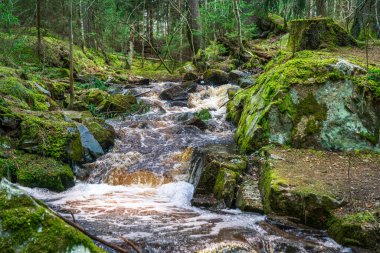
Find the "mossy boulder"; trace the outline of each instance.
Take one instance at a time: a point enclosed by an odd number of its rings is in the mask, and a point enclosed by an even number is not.
[[[195,195],[192,203],[195,205],[211,206],[216,207],[233,207],[235,202],[236,194],[236,188],[242,174],[246,171],[248,164],[247,157],[236,154],[232,154],[221,151],[218,152],[212,149],[206,149],[194,153],[193,160],[198,160],[196,168],[193,169],[192,174],[195,175],[193,179],[193,183],[195,186]]]
[[[306,19],[294,20],[290,22],[290,33],[288,47],[289,49],[294,51],[309,50],[316,50],[324,48],[332,48],[338,46],[354,46],[357,44],[353,37],[347,33],[344,29],[334,22],[333,19],[327,18],[316,18],[314,19]]]
[[[20,114],[21,121],[21,134],[18,148],[25,151],[51,157],[60,160],[71,160],[79,162],[83,160],[83,150],[79,133],[76,126],[73,122],[69,122],[65,121],[63,115],[58,113],[56,114],[40,114],[24,112],[25,113]]]
[[[54,191],[60,192],[74,186],[74,176],[70,166],[67,165],[53,159],[30,154],[26,154],[19,152],[15,152],[7,155],[7,158],[0,158],[0,178],[3,176],[14,183],[18,183],[22,186],[44,188]]]
[[[208,69],[204,74],[204,79],[207,85],[208,84],[215,85],[217,86],[227,84],[229,83],[229,75],[225,71],[217,69]]]
[[[3,179],[0,184],[0,248],[2,252],[66,252],[70,253],[79,252],[83,252],[100,253],[105,251],[96,246],[92,240],[68,225],[43,206],[29,196],[23,191]]]
[[[23,108],[35,110],[40,111],[47,111],[51,105],[48,104],[49,98],[43,94],[41,94],[37,91],[34,91],[31,87],[27,87],[27,86],[23,81],[16,77],[7,77],[5,78],[0,78],[0,94],[5,97],[8,101],[12,103],[12,105],[18,108]]]
[[[375,212],[368,211],[364,211],[354,214],[350,215],[346,215],[332,218],[329,222],[329,226],[328,233],[339,243],[350,246],[367,248],[377,251],[380,247],[380,216]]]
[[[183,81],[196,81],[198,79],[198,75],[193,72],[189,72],[185,74],[183,78]]]
[[[103,113],[126,113],[132,110],[132,106],[137,104],[137,100],[136,97],[129,95],[115,94],[117,95],[112,95],[108,96],[105,100],[102,101],[96,109],[98,112]]]
[[[375,91],[379,88],[379,83],[368,81],[370,85],[365,93],[363,86],[367,81],[366,73],[359,62],[352,63],[341,59],[329,53],[304,51],[296,53],[295,58],[290,58],[290,53],[282,53],[268,65],[266,70],[256,81],[256,85],[249,89],[240,91],[228,105],[228,118],[238,126],[235,137],[243,152],[250,152],[271,143],[291,146],[299,148],[311,148],[334,150],[346,150],[357,149],[380,150],[379,132],[380,128],[380,101]]]

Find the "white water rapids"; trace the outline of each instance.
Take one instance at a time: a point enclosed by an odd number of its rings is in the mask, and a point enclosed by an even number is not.
[[[227,90],[233,86],[227,85],[215,88],[200,86],[198,91],[190,96],[187,107],[174,106],[159,99],[158,95],[163,89],[178,84],[172,83],[161,83],[146,87],[139,87],[133,90],[137,94],[152,90],[142,100],[150,104],[152,111],[144,115],[109,121],[117,132],[118,138],[112,151],[100,158],[94,163],[85,166],[89,172],[87,182],[77,182],[76,186],[63,193],[55,193],[40,189],[23,188],[37,198],[43,200],[50,206],[68,218],[73,214],[77,222],[91,233],[110,241],[124,246],[122,237],[130,239],[142,246],[143,252],[196,252],[202,250],[206,252],[217,252],[222,248],[226,252],[350,252],[326,236],[326,232],[298,228],[280,227],[267,222],[265,216],[253,213],[244,213],[238,210],[211,211],[190,206],[194,187],[188,183],[190,161],[193,148],[208,145],[231,145],[233,141],[233,127],[224,120],[226,111]],[[183,124],[187,114],[196,112],[204,108],[211,110],[213,118],[209,123],[211,127],[204,132],[193,126]]]

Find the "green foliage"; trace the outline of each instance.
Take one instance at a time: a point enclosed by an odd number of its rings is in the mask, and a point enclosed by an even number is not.
[[[201,111],[195,113],[195,117],[196,117],[202,120],[203,121],[207,121],[211,119],[212,117],[211,113],[206,109],[202,109]]]
[[[108,89],[108,88],[105,83],[101,80],[97,78],[95,78],[91,83],[79,84],[75,86],[79,88],[80,89],[90,89],[94,88],[99,89],[105,91]]]
[[[237,28],[237,24],[233,9],[233,1],[227,1],[222,4],[218,1],[210,1],[207,6],[203,5],[200,10],[201,14],[202,23],[204,24],[203,29],[203,33],[205,37],[210,39],[214,38],[214,34],[218,37],[226,36],[231,38],[235,38],[238,36],[236,26]],[[253,5],[247,1],[239,1],[239,6],[241,18],[242,30],[244,37],[251,38],[256,31],[256,27],[249,20],[252,16],[254,12],[254,5]]]
[[[17,16],[14,15],[14,10],[13,1],[4,1],[0,2],[0,24],[7,30],[13,26],[17,25],[19,24],[19,20]]]

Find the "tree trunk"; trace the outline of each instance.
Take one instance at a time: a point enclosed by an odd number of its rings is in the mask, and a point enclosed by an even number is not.
[[[42,44],[41,27],[41,0],[37,0],[36,3],[37,6],[36,7],[37,11],[36,16],[37,36],[37,53],[41,61],[42,57]]]
[[[130,29],[129,47],[128,51],[127,60],[127,69],[131,69],[133,64],[134,50],[134,43],[135,31],[133,26],[132,29]]]
[[[241,50],[243,50],[244,46],[243,45],[242,31],[241,24],[241,20],[239,6],[239,0],[233,0],[234,10],[234,12],[237,24],[238,36],[238,43]]]
[[[199,0],[187,0],[189,9],[189,21],[191,29],[190,34],[190,45],[192,45],[192,50],[194,54],[195,55],[198,51],[198,50],[202,48],[202,37],[201,33],[202,33],[200,22]]]
[[[150,42],[153,47],[155,46],[154,39],[154,32],[153,15],[153,8],[151,8],[153,7],[149,8],[149,25],[150,23],[149,38]]]
[[[83,53],[85,50],[86,45],[85,38],[84,21],[84,19],[83,14],[84,16],[83,9],[83,0],[80,0],[79,3],[79,11],[80,17],[81,33],[81,37],[82,42],[81,44]]]
[[[316,11],[317,16],[326,16],[326,7],[325,0],[316,0]]]
[[[70,40],[69,44],[70,64],[70,97],[69,108],[72,109],[73,109],[74,99],[74,74],[73,52],[73,15],[72,0],[70,0],[70,19]]]

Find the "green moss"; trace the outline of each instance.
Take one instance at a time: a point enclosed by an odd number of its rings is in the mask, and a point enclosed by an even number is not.
[[[202,120],[203,121],[207,121],[213,118],[212,117],[212,116],[210,112],[208,112],[210,111],[206,109],[202,109],[201,111],[195,113],[195,117],[196,117]]]
[[[306,50],[315,50],[328,47],[331,48],[338,46],[349,46],[357,44],[353,37],[347,33],[344,29],[337,24],[330,18],[316,18],[312,19],[306,19],[292,20],[290,23],[290,33],[288,47],[291,50],[297,51]]]
[[[30,108],[36,110],[40,111],[44,111],[48,110],[47,103],[46,105],[47,100],[45,96],[37,93],[32,90],[25,87],[21,81],[21,80],[15,77],[8,77],[6,78],[0,78],[0,94],[5,96],[9,96],[21,102],[21,101],[27,103]]]
[[[340,80],[345,78],[340,72],[330,67],[338,61],[336,57],[328,53],[305,51],[295,53],[295,58],[289,59],[287,53],[281,53],[281,55],[273,60],[273,63],[268,65],[266,72],[259,77],[256,81],[256,85],[235,97],[234,101],[230,102],[228,106],[229,112],[229,118],[236,120],[237,116],[235,111],[238,106],[241,106],[242,98],[246,97],[235,137],[243,152],[250,152],[264,145],[268,144],[268,139],[269,133],[267,115],[273,105],[279,105],[279,111],[288,113],[293,119],[297,119],[297,114],[302,115],[307,115],[317,107],[318,103],[315,103],[315,98],[307,97],[304,103],[296,110],[291,98],[288,94],[291,87],[299,85],[319,85],[324,84],[328,81]],[[318,112],[317,119],[321,118]],[[324,109],[322,113],[327,111]]]
[[[23,154],[13,154],[7,159],[0,158],[0,172],[2,171],[3,176],[14,182],[16,182],[24,186],[31,187],[46,188],[55,191],[63,191],[74,185],[74,176],[70,167],[55,160],[50,158],[46,158],[35,155],[27,154]]]
[[[361,212],[351,215],[347,215],[343,217],[332,217],[329,221],[329,227],[328,231],[329,235],[333,237],[336,241],[344,245],[349,246],[356,246],[363,247],[371,249],[378,249],[380,246],[380,229],[379,225],[380,219],[373,214],[367,211]]]
[[[21,114],[22,121],[21,126],[21,136],[19,144],[19,148],[32,153],[35,153],[55,158],[59,160],[70,159],[81,161],[81,159],[77,159],[82,156],[82,151],[78,144],[79,136],[79,134],[74,123],[64,121],[63,116],[59,114],[55,115],[50,114],[42,116],[27,114]]]
[[[0,231],[0,245],[5,246],[6,252],[68,252],[78,246],[82,246],[90,252],[95,253],[104,251],[100,249],[87,237],[65,223],[43,207],[39,205],[28,196],[22,193],[17,189],[12,192],[2,189],[0,191],[0,220],[1,224]],[[14,191],[18,192],[14,195]]]

